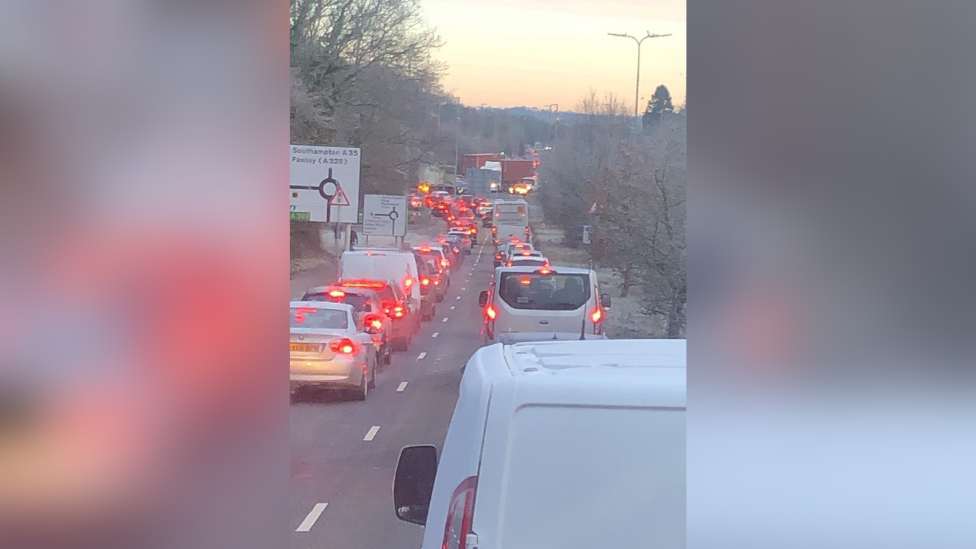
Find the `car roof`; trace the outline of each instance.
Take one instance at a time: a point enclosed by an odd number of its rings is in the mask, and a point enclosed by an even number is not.
[[[348,294],[362,294],[371,295],[376,293],[376,290],[371,288],[358,287],[354,286],[342,286],[340,282],[335,284],[326,286],[318,286],[308,289],[304,294],[325,293],[333,289],[338,289]]]
[[[553,274],[590,274],[591,270],[587,268],[571,267],[566,267],[555,265],[549,267]],[[501,273],[509,272],[524,273],[533,273],[539,270],[539,267],[533,266],[527,266],[523,267],[515,266],[510,267],[498,267],[497,270]]]
[[[302,307],[306,307],[318,309],[322,309],[343,310],[353,312],[354,310],[352,306],[348,304],[325,301],[290,301],[290,308]]]

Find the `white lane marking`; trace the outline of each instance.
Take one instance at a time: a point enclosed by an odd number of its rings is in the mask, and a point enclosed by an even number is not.
[[[432,338],[435,338],[439,336],[439,333],[438,332],[434,332],[432,335]]]
[[[308,514],[296,530],[296,532],[309,532],[312,527],[327,506],[327,503],[316,503]]]
[[[405,382],[401,382],[396,390],[396,392],[403,392],[408,384],[408,382],[404,381]]]
[[[426,352],[422,352],[418,355],[417,360],[421,360],[425,357],[427,353]]]
[[[461,296],[457,296],[456,299],[457,300],[461,300]]]
[[[470,278],[468,279],[466,279],[466,283],[469,282],[470,282]]]
[[[372,426],[369,430],[365,436],[363,440],[366,441],[372,441],[376,435],[380,428],[380,426]]]
[[[442,323],[447,323],[449,319],[447,318],[449,317],[445,317],[442,321]]]
[[[455,310],[456,308],[456,306],[451,306],[450,308],[451,310]]]
[[[462,291],[466,291],[466,287],[462,287],[461,291],[462,289]]]

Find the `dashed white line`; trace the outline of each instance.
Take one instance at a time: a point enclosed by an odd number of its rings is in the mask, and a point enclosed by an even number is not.
[[[456,299],[457,300],[461,300],[461,296],[457,296]]]
[[[440,335],[439,334],[438,332],[434,332],[432,335],[432,338],[436,338]]]
[[[369,430],[365,436],[363,440],[366,441],[372,441],[380,429],[380,426],[372,426]]]
[[[462,289],[462,291],[466,291],[466,287],[462,287],[461,291]]]
[[[316,503],[308,514],[296,530],[296,532],[309,532],[312,527],[327,506],[327,503]]]
[[[451,306],[450,308],[451,310],[455,310],[456,308],[456,306]]]
[[[401,382],[396,390],[396,392],[403,392],[408,384],[408,382],[404,381],[405,382]]]
[[[421,360],[425,357],[427,353],[426,352],[422,352],[418,355],[417,360]]]
[[[449,319],[447,318],[449,317],[445,317],[442,321],[442,323],[447,323]]]

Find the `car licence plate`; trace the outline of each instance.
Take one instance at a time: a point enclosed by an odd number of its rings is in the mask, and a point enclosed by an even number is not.
[[[306,343],[302,343],[290,342],[290,352],[313,353],[317,353],[321,351],[321,346],[317,344]]]

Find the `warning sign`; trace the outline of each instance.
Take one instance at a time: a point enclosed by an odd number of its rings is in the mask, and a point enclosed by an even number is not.
[[[337,207],[350,206],[350,202],[344,191],[342,187],[338,187],[338,189],[331,201],[331,205]]]

